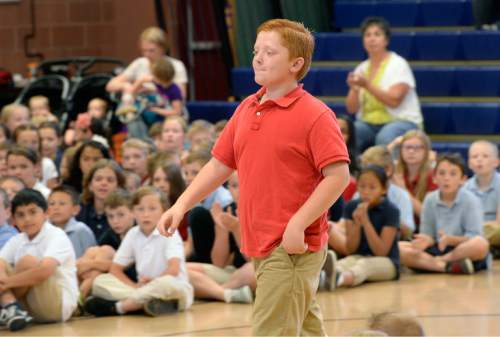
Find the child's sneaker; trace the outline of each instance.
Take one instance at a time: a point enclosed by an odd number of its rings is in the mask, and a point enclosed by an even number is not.
[[[117,301],[113,301],[107,300],[97,297],[90,296],[85,300],[84,307],[84,311],[98,317],[103,316],[107,316],[118,315],[117,311],[115,306]]]
[[[17,303],[12,303],[0,310],[0,324],[5,326],[11,331],[17,331],[25,328],[29,324],[33,321],[33,318],[29,315],[27,311],[21,309]]]
[[[245,286],[237,289],[225,289],[224,294],[226,304],[227,303],[245,303],[249,304],[253,302],[253,294],[251,289],[249,286]]]
[[[446,265],[445,269],[447,273],[458,274],[473,274],[474,272],[474,267],[472,262],[469,258],[465,258],[465,259],[447,262]]]
[[[328,291],[332,291],[336,288],[337,280],[337,273],[336,269],[337,259],[335,252],[332,250],[328,250],[327,253],[326,259],[322,269],[325,273],[324,285],[324,289]]]
[[[147,302],[144,306],[144,312],[149,315],[154,317],[162,315],[174,313],[178,312],[178,300],[166,300],[154,299]]]

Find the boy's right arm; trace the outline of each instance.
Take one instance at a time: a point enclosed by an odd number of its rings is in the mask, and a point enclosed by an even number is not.
[[[233,171],[233,169],[225,165],[217,159],[213,157],[202,169],[198,174],[193,181],[178,199],[174,205],[162,215],[158,224],[157,228],[162,235],[171,236],[176,230],[183,218],[185,213],[191,209],[195,205],[205,198],[218,187],[227,180]]]

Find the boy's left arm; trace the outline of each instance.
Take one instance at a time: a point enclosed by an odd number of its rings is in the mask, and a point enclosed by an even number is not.
[[[170,275],[175,277],[179,275],[180,269],[181,259],[179,258],[173,257],[175,258],[170,258],[167,263],[167,267],[163,273],[160,275],[163,276]]]
[[[288,254],[303,254],[308,248],[304,241],[305,237],[304,233],[305,229],[317,219],[336,201],[346,188],[349,180],[349,171],[347,162],[342,161],[329,164],[322,169],[322,173],[324,177],[310,196],[302,206],[292,217],[289,221],[283,236],[282,245]]]

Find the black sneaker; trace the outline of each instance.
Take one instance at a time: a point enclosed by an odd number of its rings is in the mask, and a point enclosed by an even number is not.
[[[178,300],[166,300],[154,299],[147,302],[144,306],[144,311],[149,315],[154,317],[162,315],[174,313],[178,312]]]
[[[452,261],[446,263],[446,267],[445,269],[447,273],[456,274],[473,274],[474,272],[474,267],[472,262],[469,258],[465,258],[460,260]]]
[[[0,324],[5,326],[11,331],[17,331],[25,328],[29,324],[33,322],[33,318],[29,315],[27,311],[21,309],[21,307],[17,303],[13,303],[0,310]]]
[[[107,300],[97,297],[90,296],[85,300],[84,307],[84,311],[99,317],[102,316],[110,316],[117,315],[115,303],[116,305],[117,301],[113,301]]]

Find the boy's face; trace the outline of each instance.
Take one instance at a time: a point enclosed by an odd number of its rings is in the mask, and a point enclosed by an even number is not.
[[[141,231],[147,235],[153,232],[160,218],[164,211],[159,196],[155,194],[150,194],[143,197],[138,204],[134,206],[133,211],[136,220],[141,229]]]
[[[96,199],[103,200],[113,191],[117,189],[118,185],[117,177],[115,173],[112,169],[108,167],[104,167],[95,171],[93,176],[90,182],[89,189],[93,194]]]
[[[498,158],[493,150],[490,145],[483,143],[476,143],[471,146],[469,150],[469,157],[468,161],[470,169],[477,175],[488,175],[492,173],[497,168],[498,164]]]
[[[290,60],[289,50],[282,44],[280,34],[274,31],[263,31],[258,34],[254,47],[254,55],[252,64],[255,76],[255,80],[258,84],[267,88],[271,88],[285,84],[292,80],[296,80],[296,74],[302,67],[297,64],[298,60],[302,58],[297,58]]]
[[[27,187],[32,188],[35,184],[37,179],[38,173],[37,165],[33,164],[29,159],[21,155],[17,155],[11,154],[7,159],[7,166],[8,174],[16,177],[23,181]]]
[[[31,204],[18,206],[13,216],[16,225],[20,231],[27,234],[29,239],[33,239],[40,231],[43,225],[47,218],[47,215],[42,208],[32,202]]]
[[[48,206],[48,217],[51,223],[55,225],[60,226],[65,225],[72,217],[77,215],[80,209],[79,205],[74,205],[71,196],[66,193],[62,192],[56,192],[49,195]]]
[[[18,135],[16,144],[29,148],[38,153],[39,150],[40,140],[38,132],[33,130],[25,130]]]
[[[456,193],[460,187],[465,181],[466,177],[461,170],[460,167],[447,161],[443,161],[438,164],[435,171],[434,179],[441,193],[450,194]]]
[[[161,137],[163,145],[162,148],[166,150],[175,150],[182,149],[184,141],[184,133],[181,125],[175,120],[170,120],[172,121],[165,122],[162,129],[162,135]]]
[[[17,107],[13,112],[9,119],[7,121],[7,128],[13,133],[16,128],[22,125],[25,125],[29,123],[30,115],[29,116],[29,111],[27,108],[23,107]]]
[[[196,132],[191,138],[191,144],[192,148],[194,146],[202,145],[201,144],[210,142],[212,140],[212,136],[210,132],[208,131],[198,131],[200,132]]]
[[[159,168],[157,168],[153,175],[152,180],[152,185],[162,191],[165,195],[169,195],[170,189],[170,184],[167,176],[164,171],[160,166]]]
[[[184,178],[186,182],[187,185],[190,185],[191,183],[202,168],[202,164],[196,161],[191,163],[183,165],[182,169],[183,171]]]
[[[92,118],[94,118],[101,119],[105,117],[106,111],[106,105],[102,102],[99,100],[91,100],[88,104],[87,112],[90,114]]]
[[[134,224],[134,215],[132,211],[126,206],[123,205],[116,208],[112,208],[106,207],[105,210],[108,222],[112,230],[118,235],[123,236]]]
[[[39,130],[39,131],[41,143],[41,149],[42,155],[47,157],[51,157],[57,153],[57,151],[59,144],[59,140],[54,130],[50,128],[43,128]]]
[[[123,149],[122,160],[122,164],[124,169],[134,172],[140,176],[141,178],[147,176],[147,154],[142,150],[137,148],[133,148],[129,147]]]
[[[147,58],[150,62],[154,62],[158,60],[165,55],[165,50],[158,45],[154,43],[147,41],[141,41],[140,43],[140,47],[142,55]]]

